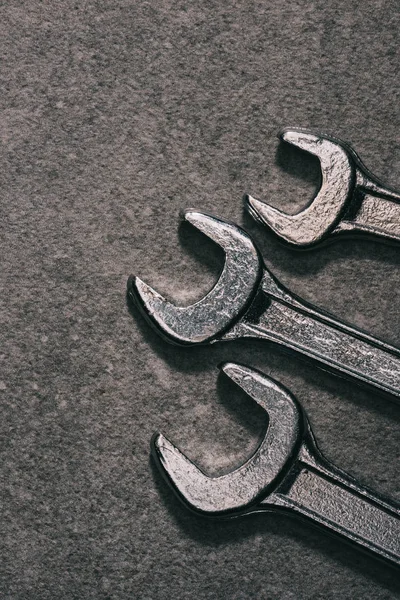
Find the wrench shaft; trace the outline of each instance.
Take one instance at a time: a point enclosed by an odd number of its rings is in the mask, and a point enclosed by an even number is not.
[[[365,194],[358,211],[351,219],[344,218],[338,225],[332,233],[335,235],[336,233],[358,231],[379,236],[384,238],[388,241],[400,241],[400,198],[396,195],[391,196],[389,193],[385,195]]]
[[[372,492],[362,487],[342,473],[339,474],[329,467],[318,468],[318,465],[299,460],[291,474],[291,481],[282,484],[268,499],[268,503],[288,510],[311,520],[322,527],[339,534],[390,561],[400,566],[400,508],[385,501]]]
[[[269,306],[262,314],[255,317],[251,309],[233,328],[228,337],[252,337],[269,340],[316,361],[319,366],[348,378],[352,378],[389,394],[393,397],[400,398],[400,350],[389,345],[343,323],[326,314],[319,311],[290,295],[279,287],[271,284],[265,280],[269,288],[263,287],[270,300]]]

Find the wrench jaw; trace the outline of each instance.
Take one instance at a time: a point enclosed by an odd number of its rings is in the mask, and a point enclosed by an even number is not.
[[[256,371],[235,363],[227,363],[221,366],[222,371],[268,412],[269,424],[265,437],[252,457],[236,470],[219,477],[209,477],[164,436],[159,433],[153,436],[151,444],[153,458],[170,486],[186,506],[193,511],[209,517],[221,517],[232,518],[242,514],[262,510],[260,502],[277,486],[295,460],[300,448],[305,428],[305,419],[302,409],[290,393],[271,379]]]
[[[131,276],[128,281],[128,295],[139,308],[150,323],[164,338],[173,343],[184,345],[205,343],[215,341],[239,319],[250,304],[256,293],[261,280],[263,263],[258,251],[251,239],[244,231],[234,225],[202,213],[190,210],[184,213],[183,218],[218,244],[225,252],[226,257],[224,266],[218,281],[207,295],[195,304],[185,307],[177,306],[167,300],[138,277]]]
[[[285,129],[280,136],[282,140],[318,157],[321,165],[322,181],[319,192],[307,208],[292,216],[248,195],[245,196],[246,208],[253,218],[266,225],[285,243],[306,249],[316,245],[327,237],[335,228],[344,214],[355,184],[356,176],[356,161],[352,151],[340,142],[327,136],[317,135],[302,129]]]

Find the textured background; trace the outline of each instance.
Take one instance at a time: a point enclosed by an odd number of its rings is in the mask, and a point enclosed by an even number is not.
[[[187,226],[178,228],[178,210],[191,206],[243,224],[256,239],[270,268],[292,291],[390,343],[399,344],[399,249],[365,241],[346,241],[303,255],[281,247],[273,237],[243,214],[242,193],[251,193],[291,212],[310,200],[318,183],[318,162],[279,144],[275,135],[283,126],[303,126],[336,135],[352,143],[368,166],[387,183],[400,189],[399,10],[396,0],[273,2],[130,0],[67,1],[11,0],[1,3],[1,229],[2,326],[1,411],[1,597],[6,599],[133,598],[390,599],[399,597],[394,570],[311,527],[279,515],[257,516],[234,522],[210,522],[188,513],[168,490],[149,458],[149,439],[159,428],[207,471],[216,475],[241,463],[255,448],[266,423],[264,413],[217,374],[216,365],[223,360],[238,360],[259,368],[288,386],[305,406],[324,455],[369,486],[399,499],[399,407],[286,356],[274,347],[247,341],[202,348],[180,349],[163,343],[134,311],[128,311],[125,294],[127,276],[133,271],[176,302],[189,303],[207,291],[217,276],[223,258],[213,245]]]

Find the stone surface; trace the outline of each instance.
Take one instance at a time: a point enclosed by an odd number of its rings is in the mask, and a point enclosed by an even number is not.
[[[399,406],[287,356],[270,345],[240,342],[205,348],[178,348],[165,344],[125,302],[126,279],[133,272],[175,301],[185,303],[201,297],[216,278],[223,256],[190,227],[178,227],[179,209],[193,207],[241,223],[257,239],[267,263],[285,285],[309,301],[387,341],[399,345],[399,249],[366,241],[346,241],[301,255],[280,245],[268,232],[242,213],[244,191],[291,212],[308,202],[318,184],[318,163],[277,142],[276,135],[283,126],[303,126],[332,134],[352,143],[368,167],[387,184],[400,189],[399,13],[396,1],[321,2],[207,2],[107,0],[52,2],[13,0],[1,5],[1,263],[1,494],[2,498],[0,592],[2,599],[249,598],[280,600],[364,598],[378,600],[400,597],[396,571],[307,525],[278,515],[255,516],[233,522],[208,521],[189,514],[170,492],[149,459],[149,441],[154,431],[162,430],[207,472],[221,473],[244,461],[254,449],[266,423],[262,411],[217,375],[216,364],[233,359],[261,369],[291,389],[306,408],[324,455],[364,483],[399,500]]]

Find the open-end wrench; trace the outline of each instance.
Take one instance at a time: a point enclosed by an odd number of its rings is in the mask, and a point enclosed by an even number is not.
[[[334,239],[341,234],[370,234],[379,236],[385,241],[391,242],[400,241],[400,194],[384,186],[362,163],[355,151],[347,144],[338,139],[300,129],[286,129],[280,136],[282,140],[291,144],[318,157],[321,163],[322,183],[319,192],[308,207],[294,215],[287,214],[249,195],[245,196],[247,209],[254,218],[271,228],[283,241],[301,248],[311,247],[328,238]]]
[[[169,341],[178,344],[201,344],[244,337],[250,337],[272,341],[316,361],[321,366],[390,394],[392,398],[400,398],[400,350],[393,347],[339,321],[302,300],[284,288],[266,268],[258,251],[248,234],[235,225],[195,211],[185,211],[184,218],[223,248],[227,257],[221,274],[212,290],[202,299],[191,306],[181,307],[174,305],[137,277],[131,276],[128,281],[128,294],[134,300],[157,331]]]
[[[352,478],[326,461],[319,452],[307,418],[298,403],[290,393],[276,382],[256,371],[234,363],[226,363],[221,369],[269,414],[269,423],[266,435],[254,455],[235,471],[219,477],[210,477],[205,474],[162,434],[158,433],[152,439],[152,453],[165,478],[184,503],[191,509],[207,516],[229,518],[248,513],[281,510],[309,519],[329,531],[334,532],[391,562],[400,565],[400,506],[361,486]]]

